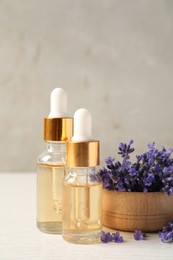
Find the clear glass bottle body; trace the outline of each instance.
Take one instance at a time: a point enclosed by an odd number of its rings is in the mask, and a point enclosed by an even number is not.
[[[62,233],[63,237],[66,241],[74,243],[87,244],[96,243],[100,241],[100,236],[102,225],[102,183],[100,177],[97,173],[97,167],[67,167],[66,172],[63,183],[63,228]]]
[[[62,182],[64,177],[64,173],[66,161],[66,142],[47,142],[47,151],[43,152],[38,158],[37,163],[37,219],[37,225],[38,229],[45,233],[60,234],[62,233]]]

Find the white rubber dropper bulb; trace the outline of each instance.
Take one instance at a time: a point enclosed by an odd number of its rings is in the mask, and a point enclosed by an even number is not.
[[[74,134],[72,138],[72,141],[88,141],[92,140],[92,123],[91,114],[88,110],[84,108],[81,108],[77,110],[74,115]]]
[[[51,92],[50,101],[50,113],[48,117],[49,118],[59,118],[66,117],[67,115],[67,95],[63,88],[56,88]]]

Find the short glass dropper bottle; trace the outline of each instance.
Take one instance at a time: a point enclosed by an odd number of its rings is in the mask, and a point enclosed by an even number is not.
[[[58,234],[62,233],[62,182],[64,175],[64,171],[66,163],[66,141],[70,139],[72,135],[73,123],[73,119],[68,117],[67,116],[67,95],[65,91],[61,88],[57,88],[52,91],[51,96],[51,100],[50,113],[48,117],[44,118],[44,139],[47,144],[47,150],[41,154],[39,156],[37,160],[37,203],[37,226],[40,231],[47,233]]]
[[[87,244],[98,243],[100,240],[100,236],[102,225],[102,183],[100,177],[97,173],[99,162],[99,141],[92,139],[91,130],[91,115],[89,111],[83,108],[76,111],[74,115],[74,135],[71,141],[67,142],[67,163],[66,172],[63,183],[63,226],[62,235],[65,240],[69,242],[81,244]]]

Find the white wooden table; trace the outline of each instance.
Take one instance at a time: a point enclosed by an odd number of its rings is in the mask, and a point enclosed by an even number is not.
[[[36,174],[32,173],[0,173],[0,260],[14,259],[19,260],[37,260],[41,259],[45,260],[62,259],[79,260],[92,259],[110,259],[121,260],[126,259],[130,260],[151,259],[173,259],[173,244],[165,244],[161,242],[157,234],[149,234],[147,241],[134,241],[132,233],[121,232],[126,241],[121,244],[109,243],[109,244],[79,245],[68,243],[63,240],[61,236],[45,234],[37,230],[35,222],[36,216]]]

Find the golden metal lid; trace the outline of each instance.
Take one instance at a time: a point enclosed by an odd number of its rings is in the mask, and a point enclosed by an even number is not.
[[[70,140],[73,134],[73,118],[68,117],[66,118],[49,118],[45,117],[44,120],[44,140],[47,141],[66,141]]]
[[[95,140],[91,141],[86,141],[80,142],[68,141],[67,144],[67,166],[78,167],[87,167],[98,166],[99,164],[99,141]]]

